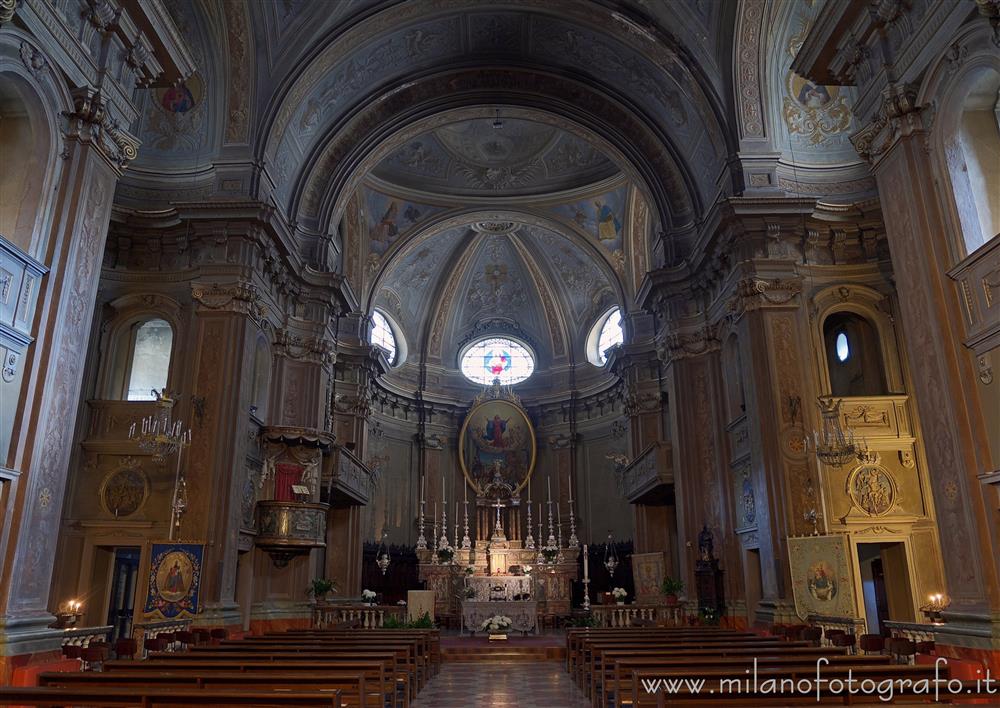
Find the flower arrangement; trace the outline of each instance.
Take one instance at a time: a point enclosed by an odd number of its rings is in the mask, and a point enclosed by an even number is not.
[[[471,599],[475,597],[476,593],[475,589],[472,587],[466,587],[464,590],[464,595],[466,599]]]
[[[512,621],[509,617],[502,615],[495,615],[483,621],[479,629],[491,633],[505,632],[512,627]]]
[[[470,576],[474,574],[475,572],[475,567],[471,565],[467,565],[464,570],[464,572],[466,576]]]
[[[547,547],[542,549],[542,554],[544,558],[547,563],[553,563],[558,559],[559,549],[555,548]]]
[[[620,587],[616,587],[612,589],[611,593],[615,600],[620,603],[623,603],[628,594],[626,590]]]
[[[437,551],[437,558],[440,563],[451,563],[454,557],[454,549],[450,546],[442,546]]]
[[[367,603],[371,604],[376,600],[377,594],[373,591],[366,589],[364,589],[361,594],[362,600]]]
[[[323,578],[316,578],[311,581],[309,586],[306,590],[306,594],[320,600],[324,598],[329,593],[336,589],[333,581]]]

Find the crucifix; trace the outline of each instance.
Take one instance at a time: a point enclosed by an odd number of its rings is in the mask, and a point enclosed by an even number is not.
[[[496,525],[492,540],[506,540],[504,530],[501,521],[501,516],[500,511],[502,507],[499,497],[498,497],[494,506],[496,509]]]

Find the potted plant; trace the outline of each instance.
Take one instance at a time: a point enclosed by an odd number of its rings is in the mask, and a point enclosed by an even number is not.
[[[316,602],[322,602],[326,600],[326,596],[331,592],[335,591],[335,584],[330,580],[323,578],[316,578],[311,581],[310,585],[306,590],[307,595],[313,597]]]
[[[480,630],[488,632],[490,641],[499,640],[506,640],[506,632],[512,627],[512,620],[508,617],[504,615],[495,615],[484,620],[480,626]]]
[[[464,570],[465,575],[468,576],[472,576],[475,572],[475,567],[471,565],[467,565]]]
[[[367,589],[364,589],[361,594],[362,599],[368,606],[374,606],[377,595],[375,592]]]
[[[476,593],[475,589],[472,587],[466,587],[464,590],[464,595],[466,599],[472,599],[475,597]]]
[[[614,587],[611,593],[615,600],[618,605],[624,605],[627,595],[627,591],[620,587]]]
[[[678,605],[678,596],[684,591],[684,582],[679,579],[675,579],[667,575],[662,582],[661,590],[665,596],[665,601],[667,605],[672,607]]]
[[[451,563],[454,557],[454,549],[450,546],[443,546],[437,550],[437,558],[439,563],[446,564]]]

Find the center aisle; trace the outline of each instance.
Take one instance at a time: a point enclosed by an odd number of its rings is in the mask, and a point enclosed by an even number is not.
[[[585,708],[590,705],[574,684],[561,661],[530,661],[497,664],[484,662],[444,662],[438,675],[431,680],[412,704],[412,708]]]

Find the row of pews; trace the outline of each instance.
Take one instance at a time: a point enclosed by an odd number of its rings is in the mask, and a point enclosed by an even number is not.
[[[297,630],[192,646],[181,652],[150,652],[145,660],[108,660],[100,672],[47,672],[40,675],[39,688],[0,687],[0,706],[173,706],[202,705],[225,706],[310,706],[382,708],[408,708],[412,699],[440,668],[441,658],[439,630],[370,629],[365,631],[328,629],[324,630]]]
[[[618,629],[576,628],[567,630],[567,671],[596,708],[692,705],[742,706],[838,704],[875,705],[887,703],[876,695],[852,694],[840,688],[840,684],[825,682],[807,695],[795,695],[793,691],[774,692],[781,679],[814,680],[817,675],[817,662],[822,659],[821,676],[826,680],[854,678],[858,687],[865,680],[876,682],[894,680],[892,703],[927,703],[928,696],[919,680],[948,680],[947,671],[936,670],[934,665],[900,665],[884,654],[852,655],[845,648],[816,646],[814,642],[715,628],[647,628]]]

